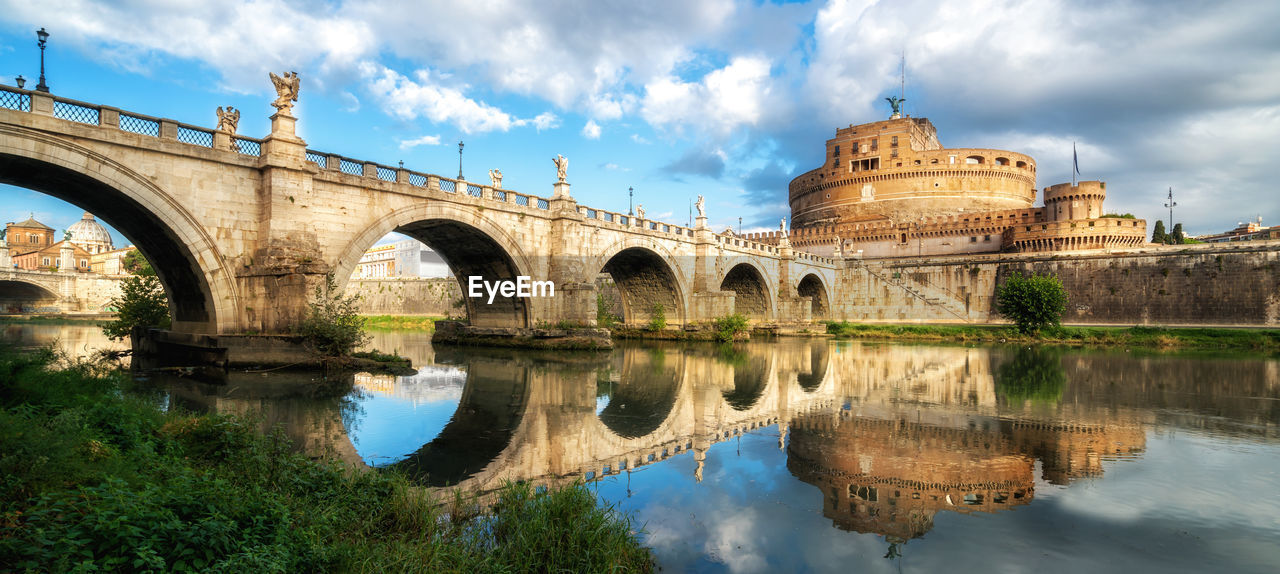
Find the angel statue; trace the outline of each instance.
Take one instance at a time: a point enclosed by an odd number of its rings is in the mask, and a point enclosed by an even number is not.
[[[786,217],[782,217],[781,219],[780,226],[780,231],[784,236],[786,233]]]
[[[296,72],[287,72],[283,77],[279,76],[274,73],[270,73],[270,77],[278,94],[277,98],[271,105],[276,108],[281,113],[288,115],[293,105],[297,100],[300,87],[300,81]]]
[[[223,107],[219,106],[216,111],[218,120],[216,130],[224,132],[233,135],[235,134],[238,126],[238,122],[240,118],[240,111],[231,106],[227,106],[225,111]]]
[[[905,98],[900,98],[896,96],[884,98],[891,104],[892,110],[892,114],[895,118],[900,115],[901,107],[902,103],[906,101]]]
[[[835,244],[833,254],[833,258],[843,258],[843,241],[839,236],[835,236]]]
[[[705,218],[705,201],[703,195],[698,195],[697,199],[694,205],[697,210],[699,218]]]
[[[635,210],[636,212],[636,216],[638,220],[645,220],[645,211],[642,204],[636,204]]]
[[[562,155],[558,154],[553,160],[553,162],[557,169],[557,173],[559,182],[565,182],[568,163],[568,159]]]
[[[494,188],[501,189],[502,183],[503,175],[501,171],[497,169],[489,169],[489,176],[491,180],[492,185]]]

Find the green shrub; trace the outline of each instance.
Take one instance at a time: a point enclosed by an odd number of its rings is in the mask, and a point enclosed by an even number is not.
[[[612,309],[614,305],[614,300],[611,295],[601,292],[597,292],[597,325],[603,328],[611,328],[618,322],[618,318],[612,314]]]
[[[370,337],[364,330],[364,318],[360,316],[357,305],[359,297],[355,295],[346,296],[337,291],[336,283],[331,273],[325,276],[325,284],[316,286],[313,299],[308,305],[308,315],[299,326],[298,332],[307,339],[307,343],[315,352],[328,357],[348,357],[358,348],[367,343]]]
[[[171,323],[167,296],[154,270],[147,260],[136,250],[130,250],[122,260],[122,266],[132,274],[121,282],[121,295],[110,300],[109,307],[116,310],[117,316],[115,320],[102,325],[103,332],[112,340],[121,340],[129,337],[134,326],[168,328]]]
[[[1015,271],[997,289],[997,312],[1015,323],[1019,331],[1025,334],[1037,333],[1043,328],[1050,325],[1060,325],[1062,313],[1066,310],[1067,293],[1060,280],[1055,275],[1034,275],[1026,277]]]
[[[649,326],[649,330],[654,331],[664,330],[667,324],[665,314],[665,309],[663,303],[655,303],[652,309]]]
[[[740,313],[736,313],[724,317],[720,317],[713,320],[713,324],[716,331],[716,339],[721,342],[727,342],[732,341],[737,334],[743,332],[747,331],[748,320],[746,316]]]

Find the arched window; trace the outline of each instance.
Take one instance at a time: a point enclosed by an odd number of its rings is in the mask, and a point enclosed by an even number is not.
[[[965,162],[967,164],[983,164],[985,159],[981,156],[975,155],[966,157]]]
[[[995,160],[996,165],[1001,166],[1008,166],[1010,162],[1008,158],[1001,157],[997,157]]]

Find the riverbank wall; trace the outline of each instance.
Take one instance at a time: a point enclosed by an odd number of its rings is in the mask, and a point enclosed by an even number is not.
[[[363,315],[415,315],[454,316],[465,315],[465,309],[461,304],[463,295],[456,279],[451,277],[441,278],[401,277],[374,279],[352,279],[348,282],[345,294],[360,296],[358,307]]]
[[[1157,325],[1280,326],[1280,240],[1242,243],[1154,246],[1139,249],[1090,251],[1068,254],[1006,254],[866,260],[848,259],[832,293],[834,318],[853,322],[934,323],[986,323],[1002,321],[994,311],[996,287],[1012,274],[1054,274],[1060,278],[1070,297],[1062,321],[1076,324]]]

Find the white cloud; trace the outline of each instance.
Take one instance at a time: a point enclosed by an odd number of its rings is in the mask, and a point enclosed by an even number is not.
[[[541,132],[543,130],[559,128],[560,124],[560,120],[558,116],[551,112],[544,112],[531,119],[522,119],[515,122],[518,126],[533,125],[537,131]]]
[[[529,120],[517,119],[497,107],[466,97],[461,89],[441,85],[435,82],[429,70],[417,70],[414,80],[404,76],[394,70],[369,62],[360,64],[361,75],[369,82],[367,88],[380,102],[387,113],[400,119],[412,120],[422,116],[436,123],[452,123],[465,133],[497,131],[507,131],[512,128],[532,124],[540,128],[554,125],[557,120],[553,114],[545,113]]]
[[[601,127],[593,120],[588,120],[581,130],[581,135],[587,139],[598,140],[601,135]]]
[[[656,127],[682,135],[688,127],[695,127],[702,131],[723,136],[744,125],[754,125],[759,122],[766,108],[765,104],[771,92],[769,59],[760,57],[735,57],[724,67],[708,73],[698,82],[685,82],[673,76],[666,76],[646,85],[640,112],[644,119]]]
[[[649,144],[651,142],[638,134],[631,134],[630,138],[634,142],[638,144],[645,145]]]
[[[439,135],[429,135],[409,140],[400,140],[399,145],[400,149],[410,149],[422,145],[435,146],[440,144],[441,140]]]

